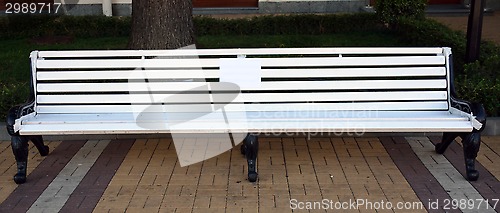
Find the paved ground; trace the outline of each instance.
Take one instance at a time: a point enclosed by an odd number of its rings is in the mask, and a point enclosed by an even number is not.
[[[261,137],[258,170],[260,175],[257,183],[246,182],[246,162],[237,147],[209,160],[186,167],[179,166],[171,139],[104,140],[74,141],[48,141],[51,151],[48,157],[40,157],[33,146],[30,151],[28,183],[17,186],[11,179],[16,170],[9,141],[0,141],[0,212],[209,212],[292,212],[291,208],[316,208],[310,212],[336,212],[338,208],[351,208],[350,212],[443,212],[442,208],[450,208],[445,212],[461,212],[453,207],[462,207],[463,212],[495,212],[500,210],[500,166],[500,137],[484,137],[478,159],[481,176],[477,182],[466,182],[463,176],[463,158],[460,143],[454,143],[443,156],[433,153],[433,143],[439,142],[439,137],[318,137],[310,139],[299,137]],[[306,202],[325,202],[315,204]]]
[[[498,11],[493,14],[484,16],[483,20],[483,24],[482,39],[493,41],[500,45],[500,12]],[[466,16],[451,16],[447,17],[430,17],[448,26],[453,29],[460,30],[466,33],[467,29],[468,17]]]

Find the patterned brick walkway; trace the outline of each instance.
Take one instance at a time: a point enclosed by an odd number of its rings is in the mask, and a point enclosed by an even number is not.
[[[483,24],[482,37],[483,39],[492,41],[500,45],[500,13],[498,11],[491,15],[485,15],[483,18]],[[444,17],[429,17],[436,20],[444,24],[452,29],[457,30],[463,31],[465,33],[467,30],[468,16],[448,16]]]
[[[338,208],[351,208],[350,212],[490,212],[500,211],[500,176],[498,164],[500,160],[500,137],[484,137],[477,166],[481,173],[479,181],[469,183],[463,179],[463,157],[459,143],[454,143],[443,156],[433,153],[433,143],[439,142],[439,137],[319,137],[308,139],[301,137],[261,137],[258,166],[259,180],[255,184],[246,181],[246,162],[237,147],[211,159],[186,167],[179,167],[174,145],[169,138],[101,141],[58,141],[48,142],[52,152],[46,157],[39,156],[34,148],[30,149],[29,174],[27,183],[17,186],[11,179],[16,170],[9,141],[0,141],[0,200],[0,212],[77,212],[294,212],[338,212]],[[470,209],[453,209],[452,199],[459,203],[468,201],[481,206]]]

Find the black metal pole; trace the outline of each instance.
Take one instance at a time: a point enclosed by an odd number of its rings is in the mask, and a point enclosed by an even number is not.
[[[466,63],[474,62],[479,59],[480,47],[482,27],[483,18],[484,10],[484,0],[471,0],[471,7],[469,16],[468,21],[467,36],[466,57],[465,59]]]

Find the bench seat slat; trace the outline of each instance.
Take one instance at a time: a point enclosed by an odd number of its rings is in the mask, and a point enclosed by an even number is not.
[[[225,107],[225,111],[234,111],[243,108],[248,111],[259,111],[308,110],[312,109],[317,110],[380,110],[397,111],[420,110],[448,110],[448,103],[445,101],[433,101],[417,102],[413,101],[411,102],[370,102],[348,103],[293,103],[281,104],[277,103],[273,104],[253,104],[249,105],[235,104],[231,104],[235,107]],[[102,113],[112,113],[121,112],[126,113],[143,111],[144,108],[148,107],[148,112],[163,112],[167,110],[170,112],[195,112],[199,108],[194,105],[180,104],[176,104],[174,105],[104,105],[39,105],[36,111],[40,114],[50,113],[48,114],[68,114],[79,113],[83,114]]]
[[[291,102],[330,101],[374,101],[423,100],[447,100],[447,91],[409,91],[407,92],[345,92],[329,93],[325,92],[305,93],[258,93],[240,94],[233,100],[235,94],[212,94],[209,96],[205,94],[125,94],[121,95],[117,94],[108,95],[104,94],[86,95],[37,95],[37,102],[40,104],[79,104],[84,103],[93,104],[106,103],[110,104],[115,103],[196,103],[200,102],[204,103],[211,102],[211,100],[216,100],[216,102],[228,102],[232,100],[235,102]]]
[[[409,47],[402,48],[398,47],[393,47],[385,48],[382,47],[378,48],[275,48],[235,49],[195,49],[173,50],[108,50],[90,51],[86,50],[74,51],[44,51],[39,53],[39,57],[44,57],[46,58],[55,57],[59,58],[64,57],[127,57],[134,56],[138,57],[143,56],[186,56],[209,55],[242,55],[240,54],[253,55],[280,54],[442,54],[442,48],[424,47],[413,48]]]
[[[452,114],[446,111],[409,111],[405,112],[399,111],[363,112],[349,111],[320,111],[312,113],[308,111],[300,112],[268,112],[271,114],[264,114],[260,112],[248,112],[246,119],[242,119],[241,114],[235,113],[226,113],[231,123],[231,127],[227,126],[221,113],[213,113],[208,115],[197,113],[169,113],[169,122],[151,118],[161,118],[163,113],[139,114],[148,118],[144,120],[134,118],[134,113],[110,114],[70,114],[62,115],[40,114],[23,122],[23,127],[20,132],[27,134],[38,134],[37,132],[47,131],[51,134],[75,134],[142,133],[170,133],[168,126],[173,124],[172,128],[177,132],[218,133],[228,132],[228,128],[236,132],[243,132],[247,129],[252,132],[270,132],[281,131],[285,132],[324,131],[338,131],[397,132],[422,132],[449,131],[470,131],[472,127],[468,117]],[[186,122],[175,117],[197,117],[197,119]],[[52,129],[59,130],[56,132]]]
[[[287,122],[270,122],[266,123],[258,122],[253,123],[251,122],[239,124],[233,123],[230,130],[234,133],[242,133],[253,132],[258,133],[315,132],[336,132],[340,133],[351,132],[451,132],[470,132],[472,127],[469,121],[421,121],[417,122],[400,120],[401,121],[381,121],[359,122],[340,122],[336,121],[319,123],[315,121]],[[157,124],[153,123],[149,124],[147,129],[138,127],[136,123],[107,123],[105,124],[94,123],[90,124],[50,124],[24,125],[19,132],[23,135],[43,135],[47,134],[54,135],[77,134],[131,134],[170,133],[171,131],[167,130],[164,123]],[[190,123],[187,125],[177,126],[174,133],[227,133],[228,129],[227,125],[220,123],[202,123],[198,124]]]
[[[443,67],[405,67],[403,68],[341,68],[331,69],[327,68],[321,69],[308,68],[300,69],[262,69],[262,78],[303,78],[326,77],[394,77],[417,76],[444,76],[447,70]],[[37,80],[55,80],[59,81],[72,80],[98,80],[139,79],[173,79],[180,78],[184,79],[195,78],[219,78],[219,70],[214,70],[127,70],[86,71],[53,71],[45,70],[37,72]]]
[[[226,116],[231,120],[267,121],[267,122],[292,120],[301,121],[314,120],[319,121],[323,120],[328,121],[391,121],[405,120],[422,121],[434,121],[469,120],[469,118],[458,115],[451,114],[447,111],[356,111],[348,110],[344,111],[320,110],[303,110],[301,111],[277,111],[255,112],[225,112]],[[25,120],[22,124],[46,124],[79,123],[83,124],[88,123],[118,123],[141,122],[162,123],[160,122],[177,123],[197,119],[203,122],[210,122],[217,120],[224,122],[224,118],[221,111],[210,113],[203,112],[181,113],[135,113],[91,114],[40,114],[32,118]]]
[[[335,90],[362,89],[419,89],[440,88],[442,89],[447,87],[447,83],[445,79],[436,79],[434,80],[361,80],[339,81],[276,81],[262,82],[260,87],[252,90]],[[123,92],[128,91],[137,92],[160,91],[194,91],[193,88],[197,88],[201,89],[205,87],[204,91],[208,91],[207,82],[160,82],[138,83],[127,82],[125,83],[41,83],[37,84],[37,88],[38,92]],[[215,88],[210,91],[224,91],[231,90],[234,88],[224,87],[223,83],[213,82],[209,84]]]
[[[292,67],[315,66],[401,66],[408,65],[412,66],[419,65],[445,65],[445,58],[441,56],[387,56],[385,57],[319,57],[297,58],[261,58],[257,59],[263,67]],[[37,64],[37,68],[44,69],[56,68],[73,69],[117,68],[189,68],[212,67],[220,67],[220,59],[132,59],[87,59],[85,60],[38,60]]]

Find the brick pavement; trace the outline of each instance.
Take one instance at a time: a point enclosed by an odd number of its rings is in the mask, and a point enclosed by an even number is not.
[[[347,202],[361,199],[372,202],[382,202],[394,204],[421,205],[419,212],[443,212],[439,210],[429,209],[429,200],[457,198],[458,190],[474,190],[486,199],[490,199],[490,206],[495,205],[491,200],[500,198],[498,164],[500,157],[500,137],[484,137],[478,160],[481,176],[479,180],[470,184],[463,180],[463,159],[459,142],[452,144],[444,156],[433,154],[432,146],[440,137],[409,138],[401,137],[314,137],[309,140],[303,137],[261,137],[258,162],[259,180],[255,183],[249,183],[246,179],[246,162],[238,147],[208,160],[186,167],[180,167],[172,140],[167,138],[157,139],[114,140],[103,150],[85,176],[71,194],[54,196],[55,200],[66,200],[60,212],[274,212],[309,212],[290,209],[291,202],[320,202],[324,199],[334,202]],[[16,186],[11,180],[15,164],[8,141],[1,141],[0,146],[0,165],[3,172],[0,176],[2,182],[0,212],[24,212],[33,206],[58,174],[78,156],[78,152],[89,142],[81,141],[48,142],[52,152],[46,157],[40,157],[34,149],[30,149],[30,173],[27,184]],[[446,174],[452,174],[461,185],[442,182],[440,167],[447,168]],[[378,209],[377,212],[417,212],[414,208],[410,210],[398,209]],[[368,205],[347,212],[375,212]],[[314,210],[310,212],[337,212],[336,208],[325,210]],[[441,165],[428,167],[434,162],[422,159],[433,159]]]
[[[491,15],[485,15],[483,18],[483,22],[482,39],[492,41],[500,45],[500,12],[496,11]],[[428,17],[444,24],[452,29],[462,31],[466,33],[467,30],[468,16],[445,16],[441,17]]]

